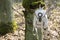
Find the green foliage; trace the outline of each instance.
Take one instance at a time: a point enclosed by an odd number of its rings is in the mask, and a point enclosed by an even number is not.
[[[40,2],[40,4],[45,4],[43,0],[23,0],[23,3],[22,4],[25,9],[31,9],[32,6],[36,8],[34,9],[38,8]]]
[[[33,2],[32,5],[37,5],[38,3],[44,5],[45,5],[45,3],[41,1],[36,1],[38,2]]]

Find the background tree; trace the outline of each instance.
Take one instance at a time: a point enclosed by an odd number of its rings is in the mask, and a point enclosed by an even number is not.
[[[0,34],[4,34],[10,32],[14,32],[12,31],[16,30],[17,26],[15,21],[14,18],[13,14],[11,8],[12,10],[12,1],[10,0],[0,0]]]
[[[44,5],[44,1],[43,3],[44,0],[23,0],[23,3],[22,4],[25,9],[24,13],[25,19],[25,25],[26,27],[25,34],[26,32],[25,36],[25,40],[37,40],[36,36],[33,36],[33,14],[35,9],[39,7],[39,3],[40,4]],[[42,32],[41,35],[40,37],[42,37]],[[42,40],[41,38],[40,40]],[[33,10],[32,11],[32,9],[33,9]]]

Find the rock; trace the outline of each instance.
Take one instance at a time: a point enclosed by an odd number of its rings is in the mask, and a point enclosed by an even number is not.
[[[18,36],[18,31],[15,31],[13,34],[13,36]]]
[[[19,34],[20,36],[24,36],[25,34],[25,32],[21,30],[20,29]]]
[[[25,40],[25,37],[21,36],[21,40]]]
[[[59,36],[57,32],[55,31],[51,31],[53,30],[50,31],[52,36],[57,37],[55,36]]]

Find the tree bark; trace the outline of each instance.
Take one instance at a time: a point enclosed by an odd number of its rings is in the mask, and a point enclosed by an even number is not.
[[[37,40],[37,38],[33,36],[33,13],[30,9],[30,11],[26,11],[24,12],[25,18],[25,24],[26,28],[25,33],[25,40]]]
[[[24,11],[24,16],[25,16],[25,28],[27,29],[25,30],[25,40],[38,40],[37,37],[33,35],[33,20],[34,18],[33,18],[34,16],[33,16],[34,11],[31,10],[31,7],[34,7],[34,9],[38,8],[39,5],[38,5],[38,1],[41,1],[41,0],[23,0],[23,3],[22,4],[25,9],[25,11]],[[37,3],[32,4],[33,2],[37,2]],[[40,40],[42,40],[41,38]],[[33,6],[30,5],[33,5]],[[31,6],[31,7],[30,6]]]

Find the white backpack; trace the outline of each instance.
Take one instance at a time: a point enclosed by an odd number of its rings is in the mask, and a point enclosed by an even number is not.
[[[43,22],[43,26],[47,26],[48,24],[48,19],[46,14],[46,10],[42,9],[44,8],[38,8],[40,9],[36,9],[34,15],[33,25],[36,25],[37,21],[38,22]],[[40,23],[40,24],[41,24],[42,23]]]

